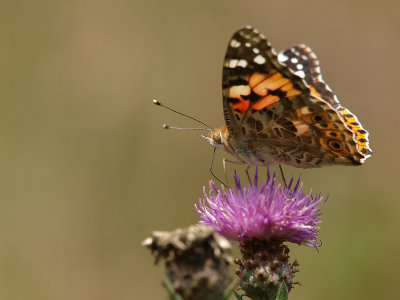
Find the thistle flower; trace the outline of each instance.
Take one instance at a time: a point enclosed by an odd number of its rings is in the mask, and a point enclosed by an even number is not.
[[[262,185],[258,186],[258,170],[256,169],[254,181],[249,187],[243,189],[238,175],[234,172],[236,190],[232,189],[225,190],[223,186],[220,191],[212,180],[210,183],[210,191],[208,195],[204,189],[204,199],[200,200],[199,207],[194,205],[201,218],[200,224],[210,225],[220,234],[231,240],[239,241],[243,244],[247,241],[254,239],[266,241],[273,240],[285,241],[310,246],[319,247],[317,232],[319,228],[317,224],[321,222],[320,206],[324,202],[321,193],[312,198],[311,191],[305,195],[299,178],[295,183],[292,177],[287,187],[283,188],[276,184],[275,174],[271,175],[268,168],[266,182]]]
[[[200,205],[196,209],[201,218],[199,223],[212,226],[220,234],[231,240],[240,241],[240,248],[242,255],[242,259],[236,259],[235,263],[240,266],[236,273],[239,277],[239,283],[244,295],[235,294],[237,299],[241,299],[245,295],[254,300],[287,300],[289,292],[293,286],[293,278],[298,269],[298,262],[289,263],[289,248],[282,242],[290,242],[310,246],[319,247],[317,232],[319,228],[317,224],[321,222],[320,206],[324,201],[320,194],[314,197],[309,193],[304,193],[302,184],[299,179],[295,182],[292,177],[287,187],[283,188],[276,183],[275,174],[271,176],[269,169],[267,171],[267,177],[264,185],[258,186],[258,170],[256,169],[254,183],[243,189],[235,170],[234,174],[236,189],[218,189],[214,182],[210,180],[210,191],[208,195],[204,189],[204,199],[200,199]]]

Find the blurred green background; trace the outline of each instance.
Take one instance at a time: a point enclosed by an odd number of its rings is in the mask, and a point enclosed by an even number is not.
[[[320,237],[323,243],[319,253],[312,248],[292,246],[292,257],[299,261],[301,271],[296,277],[302,284],[291,292],[291,299],[396,299],[400,249],[399,234],[399,125],[400,1],[259,1],[154,1],[93,1],[1,1],[0,5],[0,123],[1,140],[0,155],[1,179],[0,198],[0,299],[167,299],[161,284],[162,269],[154,266],[149,252],[139,244],[152,230],[170,230],[197,222],[198,218],[193,208],[210,178],[209,167],[213,149],[195,132],[164,131],[160,126],[164,123],[179,126],[196,126],[190,121],[154,106],[150,101],[154,98],[215,126],[223,126],[221,86],[222,62],[229,38],[240,27],[251,24],[265,34],[277,50],[302,42],[311,46],[320,59],[324,77],[343,104],[356,114],[370,135],[374,156],[361,167],[331,167],[306,171],[285,167],[286,174],[301,174],[306,187],[331,196],[325,207]],[[222,176],[222,153],[217,154],[215,172]]]

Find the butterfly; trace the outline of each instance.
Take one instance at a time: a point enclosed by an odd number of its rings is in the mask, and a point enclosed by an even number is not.
[[[265,166],[273,163],[284,164],[300,168],[312,168],[333,165],[360,165],[373,154],[369,146],[368,133],[362,126],[355,115],[341,105],[335,95],[322,78],[317,58],[310,48],[302,44],[289,48],[277,54],[263,34],[250,25],[235,32],[229,43],[223,65],[223,109],[226,126],[211,131],[206,138],[213,147],[224,149],[242,163],[252,166]]]

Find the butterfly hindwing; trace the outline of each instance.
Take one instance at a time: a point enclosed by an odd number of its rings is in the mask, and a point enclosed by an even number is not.
[[[365,157],[364,159],[370,156],[373,152],[369,149],[368,134],[359,122],[356,116],[347,109],[342,107],[336,96],[328,85],[324,81],[322,77],[319,62],[314,52],[310,48],[303,44],[300,45],[287,48],[287,49],[278,54],[278,58],[281,63],[286,66],[295,74],[303,78],[306,84],[310,88],[311,93],[314,97],[321,98],[330,104],[337,112],[345,126],[353,132],[353,139],[356,143],[357,148]]]

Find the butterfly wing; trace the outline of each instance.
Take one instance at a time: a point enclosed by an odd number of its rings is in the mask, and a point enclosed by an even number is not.
[[[251,27],[246,27],[236,32],[230,41],[224,62],[223,75],[223,101],[225,121],[236,153],[248,162],[250,156],[252,161],[261,164],[271,157],[276,161],[303,168],[334,164],[361,164],[366,155],[358,150],[357,142],[353,137],[354,132],[346,126],[344,120],[335,108],[334,104],[317,96],[318,90],[314,91],[304,78],[303,74],[280,63],[275,52],[263,35]]]
[[[308,87],[310,88],[312,95],[323,99],[332,105],[333,108],[337,109],[340,105],[340,104],[336,96],[322,78],[318,60],[315,54],[310,48],[303,44],[291,47],[279,53],[278,58],[279,62],[290,69],[295,74],[303,79]]]
[[[295,74],[303,78],[311,93],[315,97],[323,99],[331,105],[337,112],[346,127],[353,132],[353,140],[355,140],[358,151],[364,155],[364,160],[372,155],[372,151],[369,147],[368,133],[362,126],[355,115],[351,113],[348,109],[342,107],[336,96],[331,89],[325,82],[322,77],[318,59],[314,52],[310,48],[303,44],[301,44],[296,46],[290,47],[278,54],[278,58],[280,63],[287,67]]]
[[[249,26],[236,32],[231,39],[226,54],[224,61],[223,74],[223,103],[225,119],[227,127],[231,136],[236,136],[241,134],[240,130],[244,120],[248,117],[248,113],[255,110],[259,111],[265,108],[270,108],[279,104],[280,100],[286,98],[304,93],[309,94],[309,92],[300,78],[292,76],[290,70],[282,67],[278,61],[274,50],[262,34],[259,34],[257,30]]]

